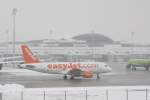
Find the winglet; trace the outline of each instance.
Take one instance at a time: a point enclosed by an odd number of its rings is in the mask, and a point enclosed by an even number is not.
[[[40,63],[40,60],[35,56],[33,54],[30,49],[29,49],[27,45],[21,45],[22,53],[23,53],[24,63]]]

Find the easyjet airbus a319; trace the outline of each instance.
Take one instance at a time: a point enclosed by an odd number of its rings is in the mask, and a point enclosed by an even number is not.
[[[78,77],[91,78],[95,75],[97,75],[97,79],[101,78],[100,77],[101,72],[102,73],[106,73],[111,71],[111,68],[106,64],[102,62],[43,62],[43,63],[35,56],[33,54],[30,49],[29,49],[27,45],[22,45],[21,47],[23,55],[24,60],[24,64],[20,64],[19,67],[22,68],[36,71],[41,72],[52,74],[62,74],[64,79],[68,79],[67,78],[69,75],[70,79],[74,79],[74,77]]]

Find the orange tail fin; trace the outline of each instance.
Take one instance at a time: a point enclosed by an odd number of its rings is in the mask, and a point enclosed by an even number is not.
[[[27,45],[21,45],[22,53],[23,53],[24,63],[40,63],[39,59],[33,55],[33,54],[30,49],[29,49]]]

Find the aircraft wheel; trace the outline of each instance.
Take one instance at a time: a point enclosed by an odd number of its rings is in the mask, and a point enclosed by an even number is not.
[[[126,65],[126,70],[129,71],[131,70],[131,65],[129,64]]]
[[[131,67],[131,65],[129,63],[127,66],[126,64],[126,69],[130,69]]]
[[[64,75],[63,79],[67,79],[67,75]]]
[[[149,70],[149,66],[147,66],[144,68],[148,71]]]
[[[97,79],[100,79],[101,78],[99,73],[98,75],[97,73]]]
[[[134,67],[134,70],[136,70],[136,67]]]
[[[130,66],[132,71],[137,69],[136,68],[134,65],[133,65]]]
[[[74,75],[71,75],[70,79],[73,80],[74,79]]]
[[[132,70],[136,70],[136,67],[134,66],[132,66]]]

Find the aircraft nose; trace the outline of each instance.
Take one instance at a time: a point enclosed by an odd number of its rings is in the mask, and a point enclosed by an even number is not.
[[[111,66],[110,68],[109,66],[107,69],[107,72],[111,72],[112,70]]]

